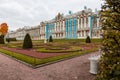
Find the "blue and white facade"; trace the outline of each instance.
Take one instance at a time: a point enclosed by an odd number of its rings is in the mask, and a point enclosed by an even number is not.
[[[98,11],[94,12],[93,13],[91,9],[86,9],[79,12],[71,14],[73,13],[68,14],[70,15],[63,16],[63,14],[58,13],[58,14],[54,19],[47,21],[41,23],[40,30],[41,36],[40,34],[41,39],[47,39],[51,36],[55,39],[61,39],[63,38],[68,39],[72,39],[87,38],[85,37],[90,36],[92,38],[100,38],[100,18],[99,13]]]
[[[34,26],[30,28],[25,28],[19,29],[13,32],[11,32],[9,33],[10,37],[15,38],[18,40],[23,40],[25,35],[27,34],[25,33],[29,33],[31,36],[32,40],[36,40],[47,39],[51,36],[55,39],[76,39],[87,38],[85,37],[90,36],[92,38],[100,38],[101,31],[100,28],[101,30],[100,23],[100,15],[99,11],[93,12],[92,11],[92,10],[88,8],[89,9],[85,8],[84,10],[74,13],[73,14],[70,10],[68,15],[65,15],[58,13],[58,15],[54,18],[50,20],[41,22],[40,25]]]

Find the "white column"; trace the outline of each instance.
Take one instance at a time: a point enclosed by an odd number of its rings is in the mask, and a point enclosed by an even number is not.
[[[79,39],[81,36],[81,32],[79,32]]]
[[[83,18],[82,23],[82,28],[84,28],[84,21],[85,23],[84,18],[83,16],[82,20]]]
[[[56,31],[58,31],[58,21],[56,24]]]
[[[83,21],[81,17],[81,28],[83,28],[82,21],[83,23]]]
[[[60,25],[58,21],[58,31],[60,31]]]
[[[61,26],[61,32],[63,29],[62,22],[60,22]]]
[[[97,27],[101,27],[99,25],[99,18],[97,18]]]
[[[84,31],[84,37],[86,37],[86,31]]]
[[[84,17],[84,27],[86,27],[86,17]]]
[[[43,26],[44,28],[44,32],[43,30],[44,34],[46,32],[46,28],[47,27]]]
[[[65,21],[63,21],[63,32],[65,29],[65,24],[64,26]]]
[[[41,29],[43,34],[44,30],[43,29],[45,28],[43,26]]]
[[[88,17],[88,26],[90,29],[90,17]]]
[[[78,17],[77,22],[78,24],[77,29],[80,29],[79,23],[79,19]]]
[[[59,22],[57,22],[57,31],[59,31]]]
[[[88,29],[88,17],[86,17],[86,26]]]
[[[41,33],[41,26],[40,28],[40,35]],[[45,31],[46,31],[46,30],[45,29]]]
[[[44,30],[43,33],[45,33],[46,29],[46,28],[47,27],[43,26]]]
[[[63,38],[65,38],[65,21],[63,21]]]
[[[54,31],[57,31],[57,23],[56,21],[55,26],[56,30]]]
[[[61,32],[61,22],[59,22],[60,30]]]
[[[61,32],[61,22],[59,22],[59,27]]]
[[[63,30],[62,21],[60,22],[61,28],[61,32]]]
[[[79,18],[79,28],[81,28],[81,18]]]
[[[54,23],[55,27],[54,25],[54,30],[56,33],[56,23]]]
[[[42,35],[43,29],[42,28],[44,27],[41,27],[40,31]]]
[[[77,36],[79,39],[79,33],[78,31]]]
[[[81,31],[81,37],[83,37],[83,31]]]

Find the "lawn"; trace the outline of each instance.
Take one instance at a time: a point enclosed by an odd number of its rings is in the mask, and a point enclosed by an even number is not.
[[[54,40],[54,42],[50,43],[43,43],[42,39],[41,41],[33,41],[33,49],[38,52],[47,53],[67,53],[69,54],[64,54],[57,56],[46,58],[37,58],[24,55],[19,53],[20,54],[13,52],[3,49],[0,49],[0,53],[1,52],[7,55],[8,55],[17,59],[25,62],[33,66],[35,66],[48,63],[51,62],[52,62],[63,59],[74,57],[78,56],[92,52],[97,51],[100,46],[101,42],[102,41],[98,39],[93,41],[92,42],[92,43],[87,44],[83,41],[85,41],[84,39],[80,40],[78,39],[74,40],[76,39],[69,40],[71,39],[67,40],[66,39],[62,39],[58,40]],[[3,47],[18,48],[22,49],[22,41],[17,41],[15,42],[11,42],[4,45],[0,45],[0,47]]]
[[[28,56],[21,54],[20,54],[6,50],[2,49],[0,49],[0,53],[1,51],[2,53],[10,56],[17,59],[25,62],[33,66],[35,66],[43,64],[50,62],[56,61],[62,59],[70,58],[78,56],[92,52],[96,51],[99,49],[95,48],[90,50],[79,52],[75,52],[68,54],[61,55],[53,57],[47,58],[42,59]]]

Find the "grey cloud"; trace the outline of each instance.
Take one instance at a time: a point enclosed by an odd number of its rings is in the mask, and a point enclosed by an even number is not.
[[[59,12],[66,14],[68,14],[69,9],[70,10],[74,12],[76,12],[83,9],[85,5],[89,7],[90,8],[94,9],[96,8],[100,9],[100,7],[101,1],[99,0],[0,0],[0,23],[5,22],[7,22],[11,30],[14,30],[20,27],[27,26],[32,26],[37,25],[42,21],[48,20],[54,18],[57,14]]]

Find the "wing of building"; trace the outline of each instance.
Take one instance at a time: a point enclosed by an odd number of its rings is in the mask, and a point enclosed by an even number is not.
[[[101,29],[100,24],[100,11],[91,12],[93,11],[89,8],[85,8],[84,10],[74,13],[73,14],[70,10],[68,15],[64,15],[60,13],[58,13],[58,15],[54,18],[50,20],[41,22],[40,25],[32,27],[33,28],[27,28],[19,29],[14,32],[10,32],[9,35],[10,37],[14,37],[18,40],[23,40],[26,33],[29,33],[33,41],[34,40],[47,39],[51,36],[55,39],[64,39],[64,38],[68,39],[72,39],[87,38],[85,37],[90,36],[92,38],[98,38],[102,37],[100,35],[101,30],[99,29]]]

